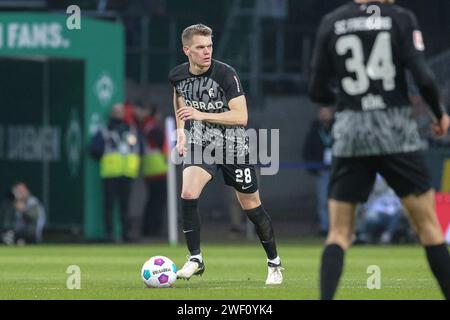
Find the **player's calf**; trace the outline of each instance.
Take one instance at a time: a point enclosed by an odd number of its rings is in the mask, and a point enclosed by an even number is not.
[[[182,199],[183,219],[183,230],[189,251],[191,256],[198,255],[201,253],[200,248],[200,234],[201,222],[200,215],[198,209],[198,199],[188,200]]]
[[[275,259],[278,257],[273,228],[271,220],[269,216],[262,205],[252,210],[244,210],[250,220],[255,226],[256,232],[265,251],[268,259],[271,260]]]
[[[256,232],[265,251],[267,256],[268,262],[268,275],[266,281],[266,285],[275,285],[283,283],[283,278],[282,271],[284,270],[281,265],[281,260],[277,253],[277,249],[274,234],[272,223],[270,217],[267,213],[262,205],[259,205],[258,207],[251,210],[244,210],[250,220],[252,221],[255,226]]]
[[[328,244],[325,248],[322,254],[321,266],[320,273],[320,295],[321,300],[332,300],[336,292],[341,275],[343,270],[344,258],[344,250],[340,245],[336,244]]]

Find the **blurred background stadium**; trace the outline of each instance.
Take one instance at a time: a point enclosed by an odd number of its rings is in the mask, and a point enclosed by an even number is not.
[[[315,177],[306,170],[319,163],[308,162],[301,154],[308,130],[317,113],[317,108],[306,96],[309,65],[316,29],[323,15],[349,0],[229,0],[219,1],[197,0],[14,0],[0,0],[0,189],[6,200],[13,181],[25,181],[34,195],[41,200],[48,216],[43,239],[48,242],[96,241],[103,239],[102,196],[98,164],[89,156],[88,146],[96,130],[107,121],[109,111],[115,103],[139,104],[157,106],[164,117],[172,115],[172,89],[167,81],[168,70],[185,61],[179,38],[185,26],[201,22],[214,28],[215,58],[236,67],[249,98],[250,126],[260,129],[280,129],[280,170],[278,175],[261,177],[261,191],[264,204],[271,214],[278,236],[300,239],[306,236],[316,237],[319,231]],[[397,3],[415,11],[424,33],[429,64],[438,78],[444,104],[450,106],[450,3],[446,0],[398,0]],[[218,233],[244,239],[252,235],[243,221],[241,230],[231,230],[237,203],[231,197],[231,190],[223,185],[222,177],[218,176],[206,190],[201,201],[204,238],[217,239]],[[450,194],[450,139],[434,140],[429,135],[428,126],[431,120],[415,88],[411,84],[411,96],[425,142],[430,148],[427,158],[435,189]],[[140,231],[146,198],[145,184],[141,176],[133,184],[129,211],[134,241],[147,241]],[[81,30],[70,30],[66,28],[67,8],[74,3],[81,8]],[[164,219],[164,232],[153,241],[165,241],[168,222]],[[446,208],[444,196],[441,205]]]

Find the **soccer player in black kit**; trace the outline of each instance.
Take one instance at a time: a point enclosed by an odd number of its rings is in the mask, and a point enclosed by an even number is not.
[[[261,203],[254,165],[248,161],[249,140],[244,127],[247,123],[248,116],[245,96],[238,76],[233,68],[212,58],[213,45],[211,28],[200,24],[187,27],[182,34],[183,51],[190,61],[174,68],[169,75],[169,79],[174,88],[173,102],[177,120],[177,149],[179,154],[184,156],[183,177],[181,197],[182,201],[183,229],[190,254],[188,260],[177,273],[178,278],[189,279],[194,275],[201,275],[205,269],[200,246],[200,215],[198,209],[198,200],[206,184],[221,170],[226,184],[233,187],[243,210],[256,227],[256,231],[267,255],[268,273],[266,285],[281,284],[283,280],[281,262],[278,255],[271,220]],[[215,162],[202,157],[205,150],[211,153]],[[185,124],[190,125],[189,132],[185,133]],[[199,154],[201,158],[199,162],[195,157]]]
[[[324,17],[319,27],[312,62],[312,73],[309,88],[310,98],[321,105],[337,105],[336,120],[333,129],[333,163],[328,195],[329,201],[330,229],[321,261],[320,282],[321,299],[333,299],[343,270],[344,252],[350,247],[355,221],[355,204],[366,201],[375,180],[377,172],[381,174],[401,199],[425,249],[430,267],[446,299],[450,299],[450,257],[434,210],[434,192],[431,187],[421,148],[421,142],[409,99],[405,71],[410,71],[420,92],[430,107],[434,121],[432,128],[434,134],[439,137],[446,135],[449,127],[449,117],[440,105],[437,86],[425,62],[423,39],[414,14],[390,1],[355,0],[337,9]],[[330,87],[337,79],[337,95]]]

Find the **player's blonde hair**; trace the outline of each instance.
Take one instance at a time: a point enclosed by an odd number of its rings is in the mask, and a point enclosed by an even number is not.
[[[197,25],[192,25],[184,29],[184,30],[181,37],[183,46],[188,46],[190,42],[195,35],[208,36],[212,36],[213,32],[212,28],[202,24],[195,24]]]

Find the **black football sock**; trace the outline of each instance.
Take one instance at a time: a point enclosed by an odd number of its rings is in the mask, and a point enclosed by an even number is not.
[[[183,225],[183,231],[187,243],[188,249],[191,255],[198,255],[201,253],[200,248],[200,230],[201,222],[199,213],[198,208],[198,199],[188,200],[182,199]]]
[[[326,246],[323,252],[321,265],[320,276],[320,280],[321,300],[330,300],[334,297],[342,272],[343,268],[344,256],[344,250],[340,246],[335,244],[331,244]]]
[[[440,244],[442,245],[425,246],[426,253],[429,264],[432,271],[437,280],[442,291],[446,299],[450,301],[450,255],[448,250],[446,244]]]
[[[268,259],[272,260],[278,257],[276,246],[274,234],[271,220],[269,216],[262,205],[252,210],[244,210],[250,220],[255,226],[257,234],[266,253]]]

